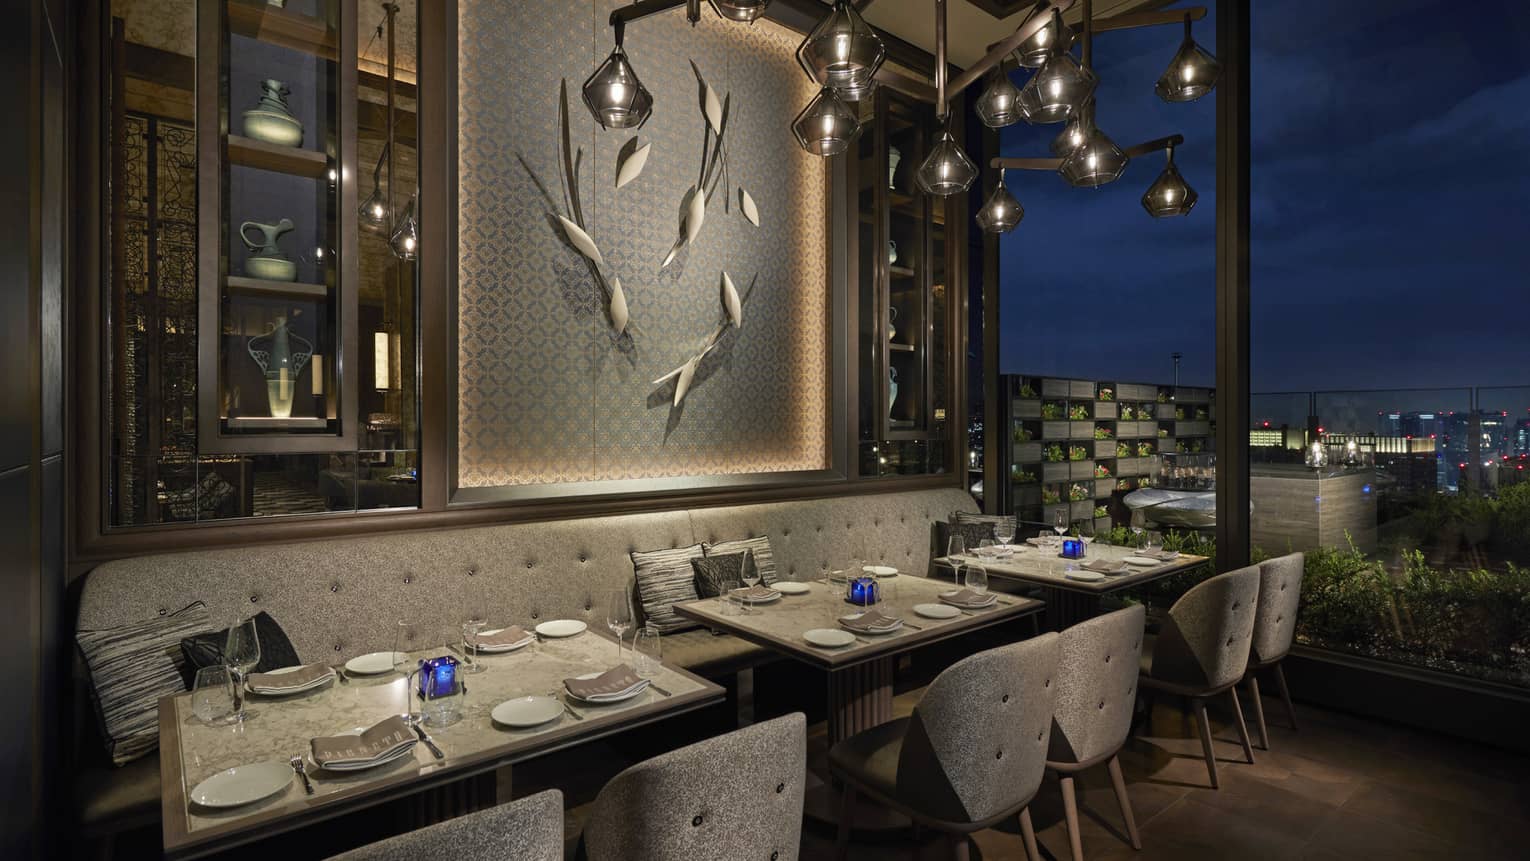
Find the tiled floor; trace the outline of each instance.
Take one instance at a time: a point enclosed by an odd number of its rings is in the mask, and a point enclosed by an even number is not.
[[[1211,790],[1193,722],[1167,704],[1155,708],[1150,722],[1128,744],[1121,757],[1144,848],[1135,853],[1126,842],[1119,811],[1103,766],[1079,778],[1084,857],[1093,861],[1120,859],[1315,859],[1530,859],[1530,758],[1370,721],[1298,706],[1299,733],[1287,728],[1280,703],[1266,699],[1272,751],[1255,750],[1256,765],[1246,764],[1226,712],[1215,719],[1221,789]],[[1070,857],[1058,784],[1047,778],[1031,806],[1043,856],[1066,861]],[[973,859],[1025,859],[1017,822],[975,834]],[[856,845],[851,859],[949,859],[949,848],[937,838],[918,844]],[[834,858],[832,835],[810,829],[804,833],[803,859]],[[898,699],[899,713],[910,711],[919,692]]]

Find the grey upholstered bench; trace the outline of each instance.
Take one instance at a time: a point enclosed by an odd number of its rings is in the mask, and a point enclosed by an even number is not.
[[[930,569],[932,524],[957,510],[976,511],[970,495],[954,488],[556,521],[355,537],[140,557],[104,563],[89,574],[81,594],[77,626],[81,630],[107,628],[171,613],[195,601],[204,602],[215,621],[266,610],[282,625],[302,661],[336,663],[359,654],[392,648],[397,619],[409,618],[420,631],[441,631],[478,609],[492,618],[531,621],[573,617],[603,629],[607,594],[632,585],[631,552],[766,535],[770,539],[779,574],[813,577],[856,547],[866,548],[877,560],[921,575]],[[152,754],[121,768],[80,763],[76,806],[85,834],[101,836],[156,822],[159,815],[158,757]],[[664,637],[665,660],[716,679],[772,658],[772,653],[737,638],[694,629]]]

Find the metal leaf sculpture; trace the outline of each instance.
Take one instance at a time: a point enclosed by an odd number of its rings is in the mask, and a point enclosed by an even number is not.
[[[580,252],[597,266],[604,266],[604,260],[597,246],[587,232],[577,224],[560,215],[556,216],[569,240]]]
[[[620,188],[636,179],[642,172],[646,164],[652,146],[651,142],[646,144],[638,145],[638,138],[634,135],[621,149],[618,154],[615,181],[615,187]]]
[[[756,227],[760,227],[760,217],[758,209],[754,200],[750,194],[740,186],[739,190],[740,204],[740,209],[746,220]]]
[[[685,220],[685,230],[687,242],[694,243],[699,235],[700,231],[705,219],[706,195],[693,187],[690,192]]]
[[[725,270],[721,277],[721,300],[728,317],[735,328],[740,328],[742,324],[742,311],[740,298],[737,290],[729,274]]]
[[[702,155],[697,183],[688,190],[682,201],[678,235],[659,266],[661,271],[673,263],[682,248],[696,241],[705,218],[705,207],[710,201],[727,169],[724,143],[731,111],[731,94],[725,95],[719,102],[715,92],[704,80],[697,65],[690,61],[700,89],[701,108],[705,121],[703,128]],[[725,211],[731,199],[730,195],[724,195]]]
[[[579,174],[583,159],[582,149],[575,153],[571,145],[568,104],[567,81],[560,82],[559,105],[559,138],[560,180],[564,197],[565,214],[553,213],[569,242],[584,256],[592,276],[602,291],[607,302],[607,311],[618,337],[626,333],[629,316],[626,298],[617,279],[606,279],[604,269],[606,264],[584,221],[579,193]],[[620,178],[621,168],[618,167],[618,185],[623,184]],[[646,161],[647,146],[641,148]]]
[[[610,282],[611,296],[608,306],[608,311],[613,326],[619,336],[625,332],[629,319],[629,312],[625,295],[618,277],[613,276]]]

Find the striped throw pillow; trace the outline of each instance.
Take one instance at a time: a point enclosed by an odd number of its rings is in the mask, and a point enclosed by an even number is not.
[[[680,616],[672,610],[674,604],[699,599],[690,559],[704,557],[703,547],[700,543],[686,547],[651,551],[635,551],[631,555],[639,599],[646,622],[666,635],[699,627],[695,622]]]
[[[108,629],[77,632],[76,640],[89,671],[92,693],[103,737],[114,765],[123,765],[158,748],[158,702],[164,696],[185,692],[186,686],[177,666],[181,640],[213,629],[204,605],[199,602],[168,616]]]
[[[748,550],[752,552],[754,562],[761,574],[762,580],[767,586],[776,583],[777,577],[771,546],[767,535],[753,538],[734,540],[704,545],[705,556],[710,557],[738,553]]]

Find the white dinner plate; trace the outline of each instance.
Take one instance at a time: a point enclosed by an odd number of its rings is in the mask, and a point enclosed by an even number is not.
[[[408,659],[406,654],[395,652],[374,652],[352,658],[344,665],[347,672],[358,675],[375,675],[393,671],[397,663]]]
[[[250,693],[266,697],[279,697],[297,694],[318,688],[326,684],[336,677],[332,670],[327,676],[319,678],[307,684],[297,687],[277,689],[256,689],[250,686],[247,676],[245,683],[245,690]],[[283,675],[304,668],[300,665],[278,669],[267,672],[263,675]]]
[[[888,566],[872,565],[867,565],[862,568],[862,572],[881,578],[896,576],[899,572],[896,568]]]
[[[287,762],[265,762],[239,766],[218,772],[200,783],[192,791],[190,797],[193,802],[203,807],[216,808],[236,807],[264,799],[284,790],[294,778],[294,771]]]
[[[1080,569],[1065,572],[1065,578],[1082,582],[1099,582],[1106,579],[1105,575],[1094,571]]]
[[[903,629],[903,625],[901,619],[897,619],[898,624],[888,627],[871,630],[855,630],[853,633],[870,636],[880,636],[895,633]],[[865,613],[855,613],[839,617],[839,621],[843,623],[848,621],[853,622],[861,617]]]
[[[477,652],[481,654],[499,654],[518,650],[531,644],[535,639],[532,635],[528,634],[525,639],[520,642],[504,645],[491,646],[481,645],[477,647]],[[481,632],[478,637],[486,637],[498,634],[505,629],[493,629]]]
[[[780,600],[782,596],[780,590],[776,590],[776,594],[766,597],[748,599],[748,603],[753,606],[767,604]],[[741,594],[744,590],[732,590],[732,597],[736,599],[742,600]]]
[[[412,745],[397,750],[385,758],[358,763],[339,765],[321,766],[313,760],[311,752],[306,757],[308,764],[315,768],[332,772],[350,772],[367,770],[392,763],[411,755],[413,751]]]
[[[546,621],[535,626],[535,631],[539,636],[555,638],[564,638],[577,635],[587,630],[587,625],[583,621],[567,619]]]
[[[778,581],[770,587],[783,594],[805,594],[811,591],[810,587],[807,584],[793,581]]]
[[[804,639],[811,644],[825,647],[836,648],[851,645],[856,641],[854,635],[845,630],[833,629],[811,629],[803,633]]]
[[[1145,567],[1155,567],[1161,564],[1159,560],[1138,556],[1127,556],[1124,560],[1127,564]]]
[[[580,697],[565,688],[565,692],[572,698],[585,703],[596,704],[606,704],[624,701],[635,697],[647,690],[649,685],[645,680],[627,692],[597,695],[591,698]],[[598,678],[602,673],[594,672],[574,677],[579,680],[584,681]]]
[[[496,706],[491,712],[492,719],[497,723],[512,727],[523,728],[538,726],[555,719],[563,714],[563,706],[558,700],[545,696],[526,696],[505,701]]]
[[[960,610],[956,607],[948,604],[930,603],[921,603],[913,606],[913,610],[916,614],[926,618],[935,619],[949,619],[960,615]]]

